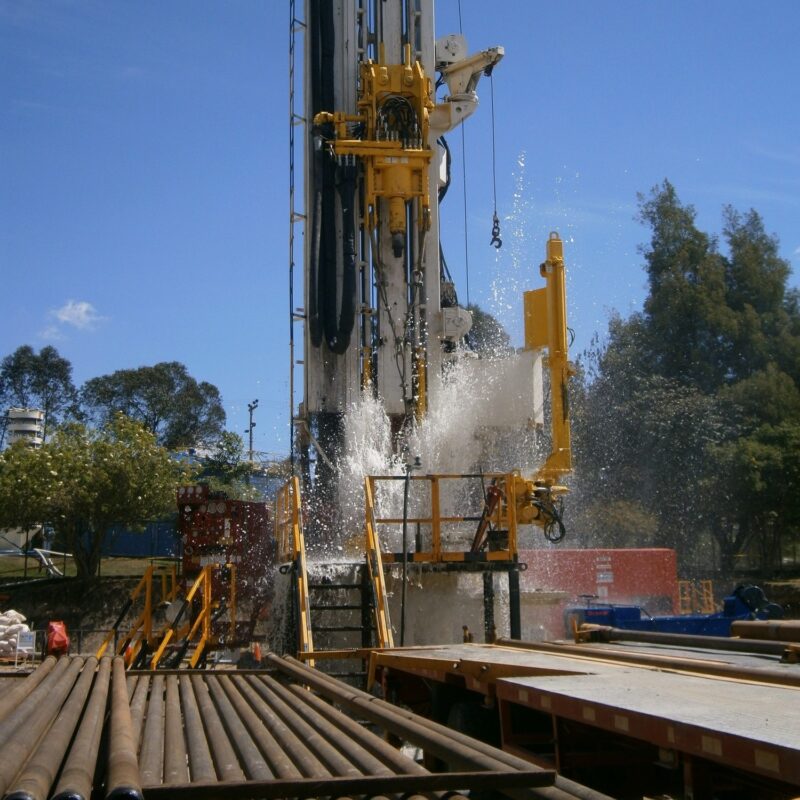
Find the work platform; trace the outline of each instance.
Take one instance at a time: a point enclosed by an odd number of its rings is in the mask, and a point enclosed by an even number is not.
[[[467,644],[375,652],[370,668],[387,690],[419,711],[442,721],[462,721],[464,731],[491,730],[489,710],[495,715],[500,747],[540,765],[557,769],[559,774],[619,797],[665,796],[676,797],[794,798],[800,794],[800,665],[780,662],[778,657],[720,650],[625,643],[594,644],[506,642],[500,645]],[[471,701],[472,713],[463,713]]]

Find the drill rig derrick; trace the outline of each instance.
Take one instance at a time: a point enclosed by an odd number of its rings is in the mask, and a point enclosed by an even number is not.
[[[428,368],[439,368],[445,341],[466,334],[469,328],[468,313],[454,309],[443,311],[438,289],[438,217],[430,202],[440,180],[439,160],[444,156],[436,140],[471,114],[477,106],[476,86],[481,75],[489,72],[504,54],[499,46],[467,58],[465,40],[460,36],[449,36],[437,44],[435,60],[429,58],[429,67],[439,70],[450,94],[437,104],[433,82],[408,42],[402,44],[400,63],[389,63],[386,44],[380,40],[376,47],[377,60],[365,57],[358,63],[355,113],[316,107],[312,120],[313,151],[315,159],[322,156],[338,176],[357,174],[361,232],[365,234],[361,249],[370,251],[379,309],[369,309],[363,301],[361,307],[371,332],[377,319],[377,336],[363,338],[360,357],[361,391],[371,387],[386,400],[390,415],[421,418],[427,409]],[[321,246],[312,231],[312,246],[318,254]],[[400,381],[393,378],[391,362],[397,364]]]

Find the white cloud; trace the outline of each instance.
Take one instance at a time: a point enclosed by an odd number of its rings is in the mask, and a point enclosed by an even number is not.
[[[68,300],[61,308],[51,311],[51,315],[55,317],[59,322],[66,325],[70,325],[80,330],[92,330],[97,323],[107,319],[99,314],[92,304],[86,301],[82,301]]]
[[[798,246],[794,251],[794,253],[792,254],[800,256],[800,246]]]
[[[64,337],[57,325],[49,325],[41,331],[40,331],[38,335],[41,340],[50,341],[61,341]]]

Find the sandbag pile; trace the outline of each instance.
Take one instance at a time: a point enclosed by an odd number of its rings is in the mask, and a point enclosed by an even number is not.
[[[0,658],[13,658],[16,654],[17,650],[18,634],[29,632],[30,628],[26,623],[26,617],[13,609],[0,614]],[[24,652],[30,652],[30,648],[26,648]]]

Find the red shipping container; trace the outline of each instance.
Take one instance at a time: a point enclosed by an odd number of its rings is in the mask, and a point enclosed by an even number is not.
[[[545,636],[564,636],[563,611],[569,605],[586,605],[587,598],[580,595],[596,596],[596,602],[641,606],[652,615],[677,613],[678,605],[677,557],[674,550],[663,548],[613,549],[554,549],[520,550],[520,561],[527,563],[527,570],[521,573],[520,588],[523,593],[550,592],[560,593],[564,596],[551,607],[541,609],[538,626]]]

